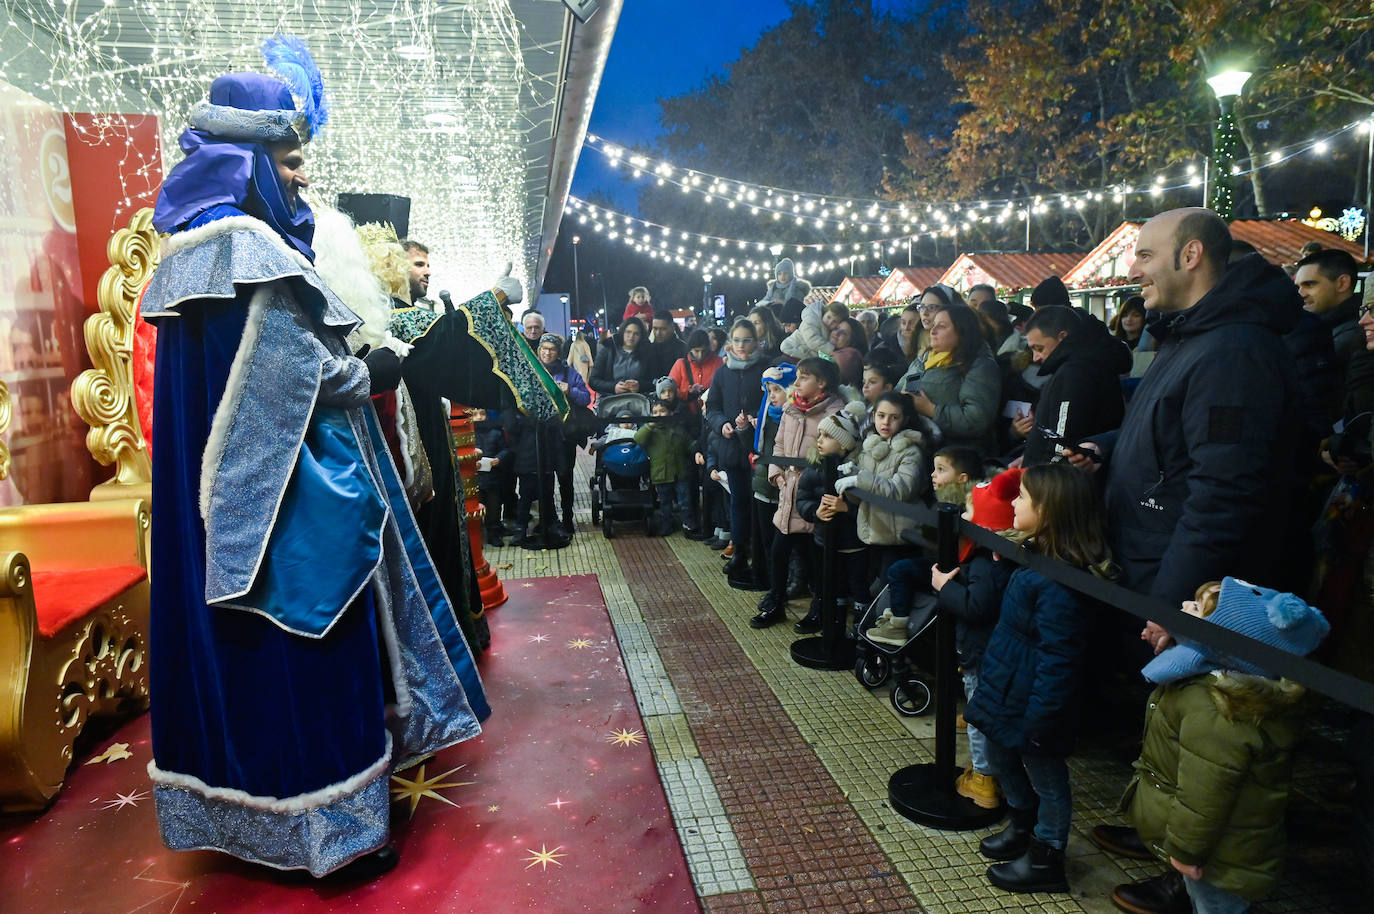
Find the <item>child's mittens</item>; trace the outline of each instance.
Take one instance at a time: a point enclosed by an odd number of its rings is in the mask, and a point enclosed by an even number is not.
[[[835,485],[835,490],[837,495],[844,496],[849,489],[857,485],[858,479],[857,475],[848,475],[836,480]]]
[[[840,464],[837,469],[840,474],[847,476],[853,475],[857,473],[857,467],[855,463],[851,461],[847,461]]]

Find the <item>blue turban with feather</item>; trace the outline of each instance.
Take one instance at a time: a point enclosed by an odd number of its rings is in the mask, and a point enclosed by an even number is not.
[[[165,178],[155,207],[154,226],[163,233],[182,230],[203,213],[218,206],[233,207],[270,225],[286,242],[313,261],[314,216],[306,202],[298,198],[293,209],[281,185],[275,162],[266,144],[290,140],[307,143],[329,119],[321,74],[302,40],[289,36],[274,36],[262,42],[262,55],[278,77],[248,72],[230,73],[219,77],[211,84],[208,101],[198,104],[191,113],[191,125],[178,139],[185,156]]]

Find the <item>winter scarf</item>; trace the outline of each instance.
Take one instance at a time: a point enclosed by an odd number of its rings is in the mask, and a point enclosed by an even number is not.
[[[727,349],[725,351],[725,357],[726,367],[738,370],[747,368],[755,364],[762,355],[757,347],[747,359],[742,359],[736,356]]]

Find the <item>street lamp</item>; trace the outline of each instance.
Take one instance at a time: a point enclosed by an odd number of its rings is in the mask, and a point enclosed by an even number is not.
[[[1210,170],[1213,180],[1211,208],[1229,222],[1233,213],[1235,194],[1235,177],[1232,172],[1237,136],[1236,124],[1233,109],[1234,99],[1240,95],[1245,84],[1252,74],[1248,71],[1228,70],[1211,77],[1207,81],[1218,101],[1219,115],[1215,128]]]
[[[580,314],[580,297],[579,286],[578,263],[578,249],[580,242],[580,235],[574,235],[572,239],[574,266],[574,307]]]

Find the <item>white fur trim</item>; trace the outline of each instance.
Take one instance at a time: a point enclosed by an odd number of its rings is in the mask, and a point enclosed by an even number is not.
[[[147,771],[155,786],[193,791],[209,799],[280,814],[302,813],[333,804],[360,791],[370,783],[388,773],[392,751],[391,734],[385,733],[386,744],[382,756],[366,768],[342,781],[314,791],[285,799],[252,795],[239,789],[215,787],[192,775],[164,771],[153,761],[148,762]]]
[[[202,521],[208,520],[212,488],[222,459],[229,431],[241,399],[251,354],[255,350],[265,316],[266,301],[275,291],[273,283],[258,287],[250,301],[247,318],[241,340],[229,373],[224,394],[215,411],[202,459],[200,479],[199,507]]]
[[[400,456],[404,469],[402,480],[403,487],[408,491],[415,482],[415,467],[411,455],[411,448],[412,442],[407,433],[406,415],[413,412],[413,405],[403,380],[396,390],[396,397],[397,409],[395,421],[395,428],[401,452]]]
[[[211,238],[238,231],[249,231],[258,234],[308,271],[313,269],[313,265],[308,258],[290,246],[266,223],[259,219],[246,215],[241,215],[215,220],[193,229],[173,234],[162,241],[162,255],[163,259],[177,251],[200,244]]]
[[[398,718],[408,718],[412,712],[413,704],[395,625],[395,613],[394,596],[389,589],[389,582],[383,582],[383,575],[374,575],[372,579],[374,591],[374,604],[376,619],[384,647],[388,656],[392,682],[396,700],[394,705],[388,707],[388,713]],[[384,559],[386,555],[385,534],[381,551]]]

